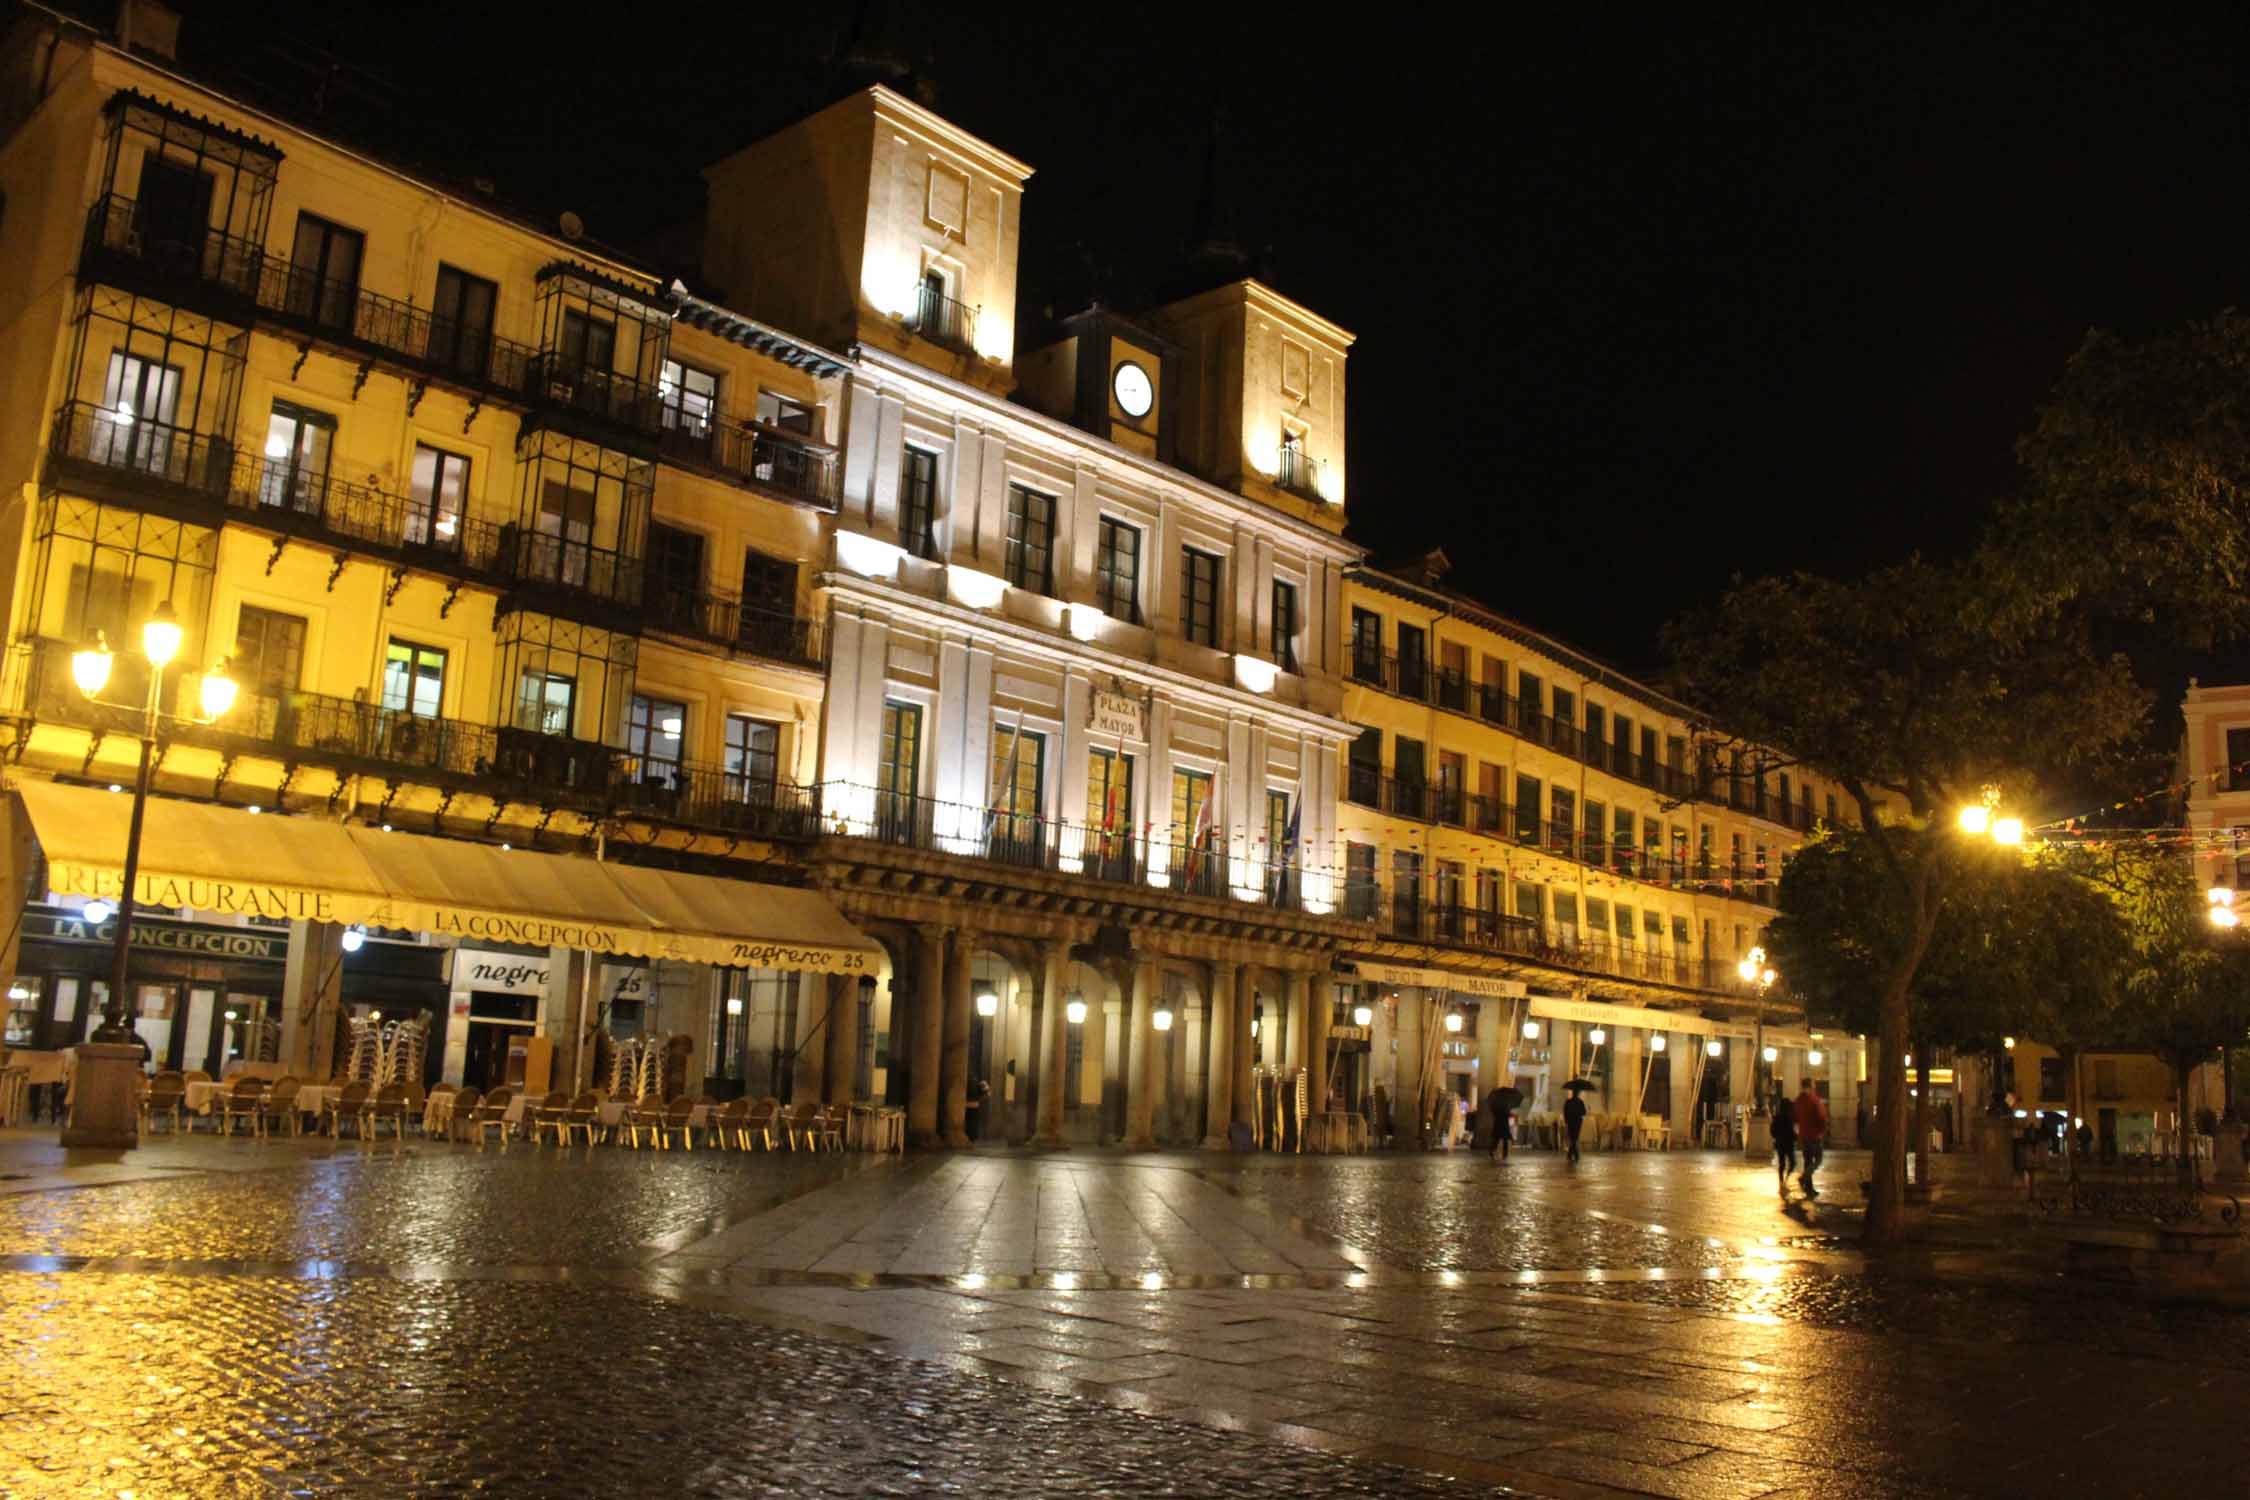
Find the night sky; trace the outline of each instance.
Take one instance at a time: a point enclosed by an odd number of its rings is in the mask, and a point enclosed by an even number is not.
[[[2147,330],[2241,301],[2250,266],[2243,63],[2250,24],[2235,16],[2117,6],[2033,20],[1968,6],[1944,19],[1907,20],[1822,6],[1759,19],[1718,8],[1528,20],[1523,6],[1436,28],[1453,8],[1378,8],[1351,29],[1310,25],[1317,8],[1215,22],[1223,8],[1101,5],[995,15],[916,7],[872,32],[904,44],[941,112],[1028,162],[1021,323],[1161,281],[1194,237],[1214,104],[1221,106],[1218,200],[1233,237],[1256,250],[1273,285],[1358,334],[1349,365],[1352,535],[1386,558],[1444,544],[1459,584],[1515,615],[1632,667],[1655,664],[1655,627],[1743,571],[1840,570],[1963,546],[1989,503],[2015,483],[2012,443],[2087,327]],[[502,197],[582,214],[593,237],[624,245],[696,211],[699,167],[842,92],[830,59],[856,7],[494,6],[467,20],[453,4],[211,5],[185,0],[184,54],[202,68],[292,76],[274,35],[353,66],[336,106],[372,120],[394,153],[498,181]]]

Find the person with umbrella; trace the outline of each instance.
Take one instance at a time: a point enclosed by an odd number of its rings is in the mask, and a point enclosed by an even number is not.
[[[1524,1096],[1519,1088],[1504,1086],[1493,1089],[1486,1099],[1486,1108],[1490,1110],[1493,1118],[1493,1155],[1504,1164],[1509,1160],[1512,1141],[1512,1112],[1521,1105]]]
[[[1562,1117],[1567,1140],[1568,1160],[1573,1163],[1579,1161],[1581,1132],[1588,1110],[1581,1096],[1583,1091],[1595,1086],[1585,1079],[1573,1079],[1564,1085],[1570,1096],[1562,1109]]]

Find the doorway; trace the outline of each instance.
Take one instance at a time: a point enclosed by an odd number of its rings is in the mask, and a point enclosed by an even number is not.
[[[514,1036],[535,1030],[537,997],[488,992],[472,992],[463,1068],[463,1085],[483,1092],[504,1083],[509,1042]]]

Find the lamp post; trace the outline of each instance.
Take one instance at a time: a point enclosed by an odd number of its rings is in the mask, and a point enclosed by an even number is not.
[[[122,871],[122,885],[116,905],[110,979],[101,1024],[89,1040],[97,1046],[130,1047],[137,1042],[127,1007],[127,973],[140,851],[151,772],[151,754],[162,716],[162,688],[165,672],[181,648],[184,634],[170,600],[165,600],[141,628],[142,653],[149,666],[147,695],[138,708],[141,715],[137,772]],[[63,1144],[134,1144],[132,1091],[90,1086],[82,1058],[79,1096]],[[85,697],[97,703],[112,674],[113,655],[99,631],[88,646],[72,654],[72,678]],[[238,688],[222,666],[203,677],[200,695],[204,718],[188,722],[212,723],[232,708]]]

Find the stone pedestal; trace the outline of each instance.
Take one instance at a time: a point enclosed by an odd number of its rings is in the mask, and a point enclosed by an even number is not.
[[[2246,1170],[2245,1137],[2250,1128],[2241,1123],[2227,1123],[2219,1126],[2214,1142],[2213,1161],[2214,1179],[2220,1183],[2241,1184],[2250,1179],[2250,1170]]]
[[[1985,1115],[1978,1118],[1976,1135],[1980,1186],[2005,1188],[2013,1185],[2015,1178],[2015,1143],[2017,1122],[2010,1116]]]
[[[1746,1118],[1744,1147],[1746,1158],[1756,1161],[1762,1161],[1770,1157],[1774,1150],[1771,1129],[1771,1116],[1753,1113]]]
[[[133,1044],[85,1044],[78,1045],[69,1122],[62,1129],[60,1139],[65,1148],[128,1150],[138,1147],[136,1085],[141,1072],[142,1050]]]

